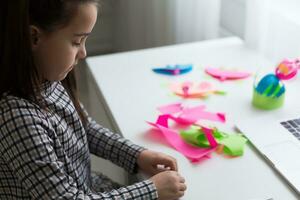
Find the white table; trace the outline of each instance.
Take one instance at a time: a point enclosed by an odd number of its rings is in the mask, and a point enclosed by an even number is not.
[[[287,90],[285,106],[281,109],[267,112],[254,109],[251,104],[253,77],[242,81],[221,83],[217,80],[208,78],[203,71],[204,67],[209,66],[245,69],[255,73],[258,67],[273,66],[274,64],[260,56],[252,50],[247,49],[240,38],[233,37],[222,39],[149,49],[87,58],[87,62],[92,75],[91,80],[97,89],[98,98],[102,101],[111,123],[114,129],[121,132],[124,136],[134,142],[150,149],[160,151],[171,155],[177,159],[179,166],[180,173],[185,177],[188,188],[185,195],[182,199],[187,200],[245,200],[262,197],[278,200],[292,200],[300,198],[286,183],[267,163],[249,143],[246,147],[244,155],[238,158],[228,159],[221,155],[213,153],[211,158],[197,164],[193,164],[182,155],[173,149],[149,138],[149,125],[145,123],[146,120],[155,121],[159,113],[156,109],[158,106],[176,102],[183,102],[189,105],[197,104],[205,104],[210,112],[226,112],[228,121],[224,126],[217,126],[227,131],[233,131],[234,121],[239,117],[250,117],[274,113],[289,112],[295,108],[300,110],[300,106],[295,97],[298,93],[295,85],[300,85],[298,80],[291,83],[287,86]],[[206,100],[183,100],[172,95],[166,84],[172,82],[178,82],[190,79],[196,81],[209,80],[228,93],[224,96],[215,95]],[[175,77],[156,74],[152,72],[152,68],[169,64],[190,64],[194,65],[193,72]]]

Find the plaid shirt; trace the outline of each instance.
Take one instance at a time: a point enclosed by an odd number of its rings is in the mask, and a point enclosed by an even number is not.
[[[84,128],[71,100],[60,82],[48,82],[43,85],[42,92],[42,96],[46,101],[47,111],[32,103],[27,100],[8,95],[3,95],[0,101],[0,199],[86,199],[97,199],[101,200],[114,199],[157,199],[157,191],[152,181],[148,180],[115,190],[110,191],[103,193],[96,193],[91,190],[90,157],[90,153],[108,159],[132,173],[136,171],[136,163],[137,157],[143,148],[133,144],[119,135],[113,133],[97,124],[89,116],[86,128]]]

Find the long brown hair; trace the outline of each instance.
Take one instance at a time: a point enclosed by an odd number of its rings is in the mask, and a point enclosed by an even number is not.
[[[34,25],[49,33],[63,27],[67,26],[75,13],[78,6],[85,3],[98,3],[98,0],[12,0],[4,0],[1,4],[0,13],[1,17],[0,22],[1,29],[0,34],[0,98],[5,93],[6,93],[33,101],[39,104],[40,91],[35,88],[43,83],[39,75],[36,67],[34,63],[31,47],[30,25]],[[75,72],[72,70],[62,82],[63,85],[71,98],[80,117],[84,124],[87,121],[79,102],[77,91]]]

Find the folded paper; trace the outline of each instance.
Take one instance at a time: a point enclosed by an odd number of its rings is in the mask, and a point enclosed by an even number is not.
[[[206,82],[195,83],[190,81],[185,81],[187,82],[179,83],[174,83],[170,85],[170,89],[171,89],[173,93],[179,96],[186,98],[204,98],[212,94],[224,94],[224,92],[222,91],[217,90],[212,83]]]
[[[177,75],[184,74],[190,72],[193,68],[194,67],[190,64],[186,64],[188,65],[168,65],[165,67],[161,67],[152,69],[154,72],[167,75]]]
[[[258,108],[267,110],[274,109],[281,107],[283,105],[285,96],[285,87],[281,80],[274,74],[267,74],[260,80],[259,80],[257,85],[254,85],[253,92],[252,100],[252,104]]]
[[[243,79],[249,77],[251,74],[249,72],[245,72],[229,70],[224,70],[216,68],[211,67],[207,67],[205,70],[206,73],[213,77],[218,79],[222,81],[228,80],[232,80]]]
[[[232,156],[239,156],[243,155],[244,150],[244,146],[247,141],[246,137],[245,139],[241,134],[228,134],[221,132],[215,128],[216,129],[212,129],[204,127],[199,127],[193,126],[189,129],[180,131],[180,134],[183,139],[187,142],[191,144],[196,145],[200,147],[209,147],[213,145],[214,147],[218,145],[222,145],[224,154]],[[214,140],[210,140],[210,136],[214,138]],[[209,132],[211,133],[208,137],[207,134]]]
[[[279,108],[284,104],[285,94],[286,89],[285,88],[283,81],[291,79],[295,77],[297,73],[300,68],[300,61],[298,58],[293,60],[285,59],[279,63],[275,69],[274,73],[270,73],[265,75],[260,79],[257,78],[254,80],[259,82],[254,84],[252,100],[252,104],[258,108],[268,110]]]
[[[187,143],[181,139],[181,138],[177,132],[177,131],[168,128],[168,117],[165,115],[161,115],[163,116],[160,116],[156,123],[147,122],[151,125],[159,129],[168,143],[179,152],[181,153],[193,162],[198,162],[201,158],[206,157],[212,152],[216,149],[214,148],[199,148]]]
[[[157,109],[163,114],[158,117],[155,123],[147,122],[147,123],[156,128],[160,130],[165,139],[172,147],[192,161],[195,162],[199,161],[202,157],[209,157],[209,154],[217,149],[218,145],[218,142],[215,138],[211,129],[203,127],[203,142],[205,139],[206,143],[205,148],[201,148],[197,145],[192,142],[187,141],[187,142],[182,139],[179,132],[169,127],[169,120],[172,120],[179,124],[187,126],[193,125],[199,120],[203,119],[217,121],[225,123],[225,114],[217,113],[212,113],[205,111],[205,105],[200,105],[192,107],[185,107],[180,103],[168,104],[170,105],[161,106]]]
[[[183,104],[169,104],[171,105],[162,106],[157,109],[164,112],[161,113],[165,114],[169,114],[169,118],[180,124],[187,125],[191,125],[198,122],[200,120],[206,120],[215,121],[223,123],[225,123],[226,119],[225,114],[223,113],[214,113],[206,111],[205,110],[206,107],[204,105],[200,105],[192,107],[185,107],[181,105]]]
[[[280,62],[278,66],[276,67],[275,74],[280,80],[288,80],[294,78],[297,74],[297,73],[300,68],[300,60],[298,59],[293,60],[285,59],[284,60]]]

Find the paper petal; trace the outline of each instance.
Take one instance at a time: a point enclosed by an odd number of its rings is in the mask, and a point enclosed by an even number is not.
[[[222,81],[227,80],[241,79],[249,77],[251,74],[247,72],[243,72],[227,70],[222,70],[217,68],[207,67],[205,70],[205,72],[213,77],[217,78]]]
[[[215,148],[201,148],[193,146],[183,141],[180,137],[177,132],[171,129],[169,129],[158,124],[147,122],[151,125],[157,128],[161,131],[165,138],[172,147],[194,162],[198,161],[205,156],[206,156],[215,150]]]

